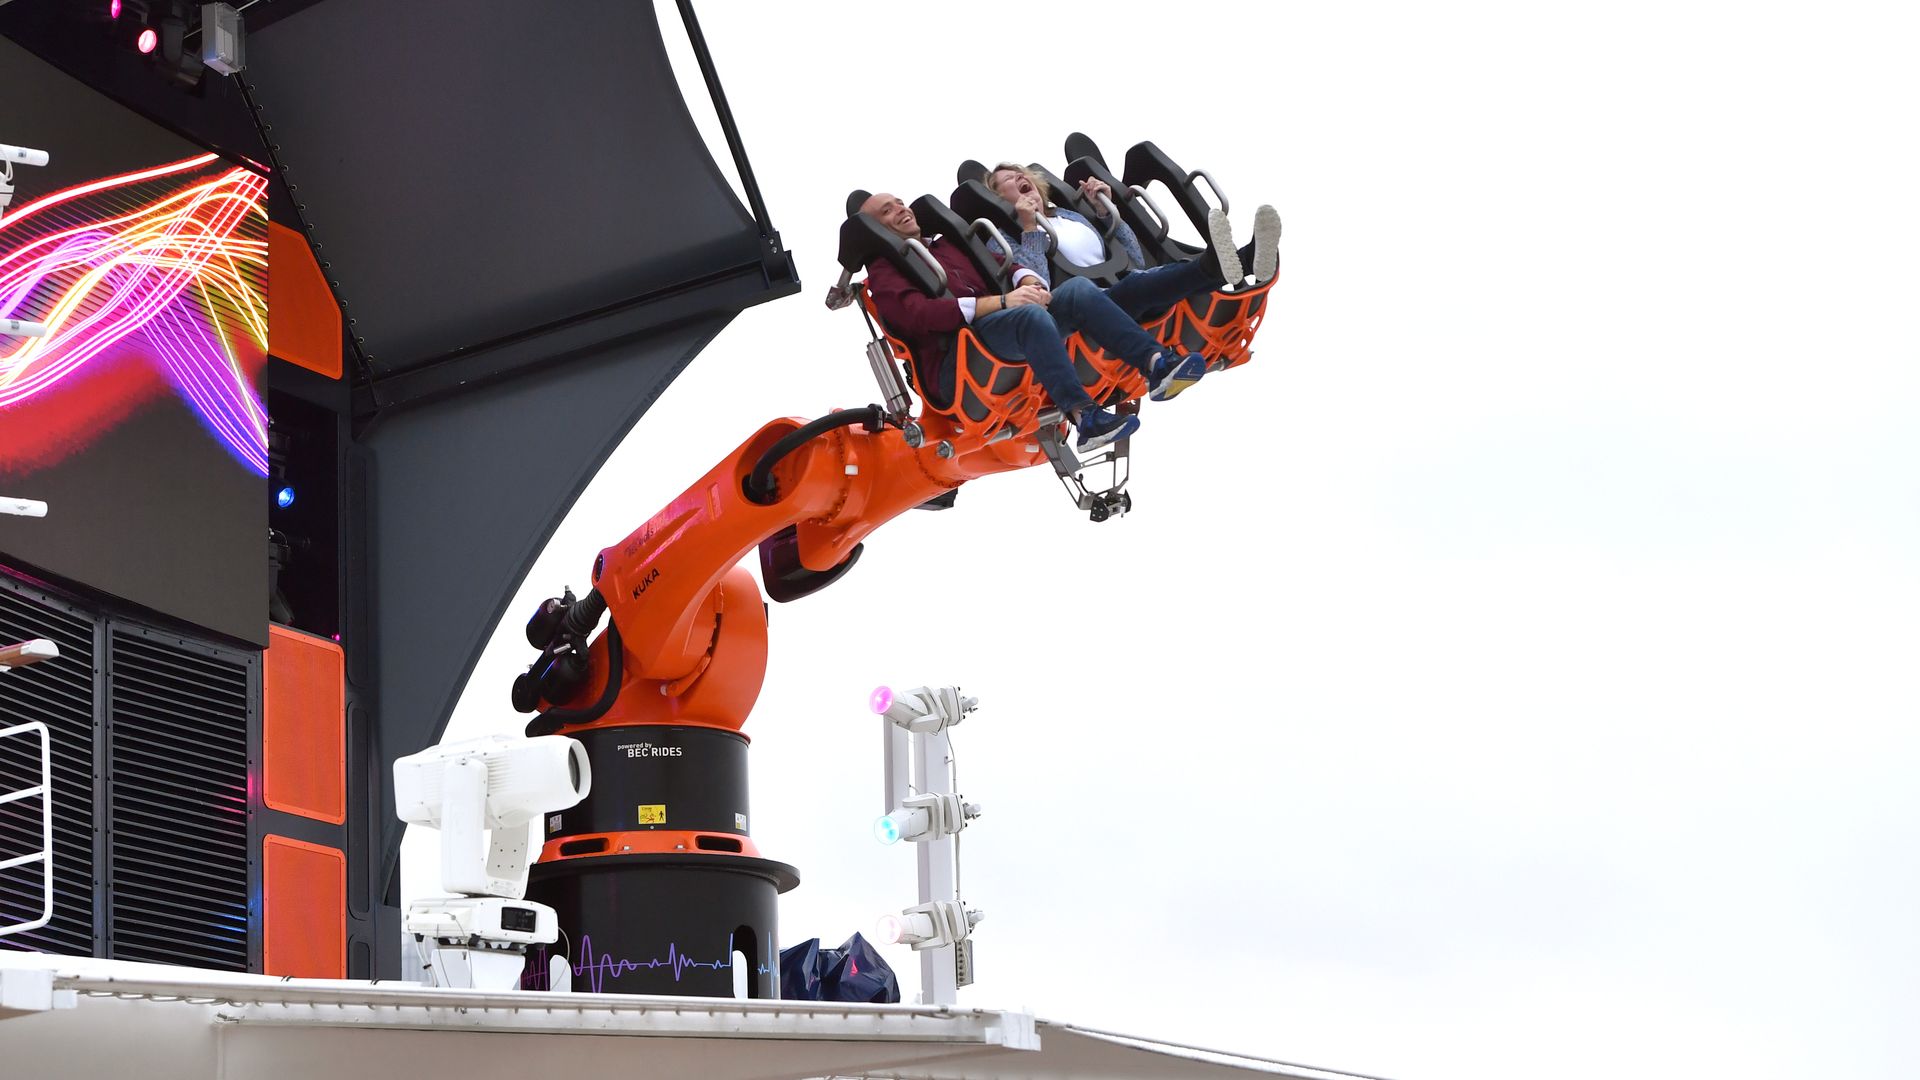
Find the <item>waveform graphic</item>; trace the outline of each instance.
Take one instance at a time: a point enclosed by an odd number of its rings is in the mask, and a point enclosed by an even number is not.
[[[716,971],[732,969],[733,935],[729,934],[724,959],[712,961],[695,960],[679,949],[677,943],[669,942],[664,956],[635,960],[594,951],[590,935],[582,934],[577,957],[570,965],[575,980],[585,979],[588,992],[601,993],[607,981],[636,970],[670,968],[675,982],[679,982],[684,971],[696,968]],[[549,990],[546,974],[548,955],[544,947],[534,950],[532,963],[522,981],[522,989]],[[770,974],[772,970],[765,965],[755,964],[756,974]]]
[[[0,316],[48,324],[44,338],[0,338],[0,417],[23,437],[0,440],[0,471],[26,471],[70,457],[145,402],[172,389],[219,444],[256,475],[267,475],[266,416],[257,388],[268,345],[266,178],[207,154],[67,188],[28,204],[0,219]]]

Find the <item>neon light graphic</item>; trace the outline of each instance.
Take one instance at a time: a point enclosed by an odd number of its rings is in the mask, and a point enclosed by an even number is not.
[[[46,337],[0,339],[0,474],[29,472],[71,457],[135,410],[171,391],[180,397],[211,436],[254,475],[267,475],[266,413],[257,390],[268,343],[266,178],[207,154],[63,189],[0,218],[0,317],[47,323]]]
[[[617,979],[627,973],[638,970],[671,969],[674,981],[679,982],[684,971],[691,968],[718,971],[732,969],[733,935],[729,935],[724,959],[709,962],[694,960],[678,949],[677,943],[669,943],[665,956],[638,960],[632,960],[594,951],[590,936],[583,933],[576,962],[570,964],[574,979],[585,978],[588,992],[601,993],[608,979]],[[550,988],[547,975],[548,953],[543,945],[533,950],[533,961],[522,978],[521,989],[546,990]],[[756,963],[756,975],[770,974],[772,969]]]

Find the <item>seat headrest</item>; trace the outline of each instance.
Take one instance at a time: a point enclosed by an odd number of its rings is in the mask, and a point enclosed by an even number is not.
[[[1004,230],[1013,229],[1018,219],[1011,204],[986,187],[976,177],[962,181],[949,198],[948,203],[963,219],[968,220],[985,217]]]
[[[884,259],[892,264],[917,288],[931,296],[941,296],[945,289],[935,272],[919,259],[908,253],[904,239],[865,213],[856,213],[844,220],[840,230],[837,260],[848,273],[857,272],[879,259]]]
[[[965,222],[946,205],[931,194],[924,194],[909,205],[927,235],[944,234],[954,236],[965,231]]]
[[[1068,183],[1077,186],[1081,181],[1090,177],[1104,181],[1113,190],[1116,201],[1125,201],[1130,195],[1130,190],[1118,177],[1113,175],[1102,160],[1092,155],[1087,155],[1071,160],[1063,176]]]
[[[1006,286],[1009,269],[982,240],[971,232],[967,220],[932,195],[928,193],[915,200],[911,207],[921,225],[929,234],[938,233],[963,246],[973,266],[980,272],[982,279],[1003,290]]]
[[[988,172],[987,167],[977,160],[968,159],[960,164],[956,169],[955,178],[956,185],[961,185],[971,181],[977,181]]]
[[[1073,132],[1066,137],[1064,145],[1064,157],[1069,163],[1084,158],[1090,158],[1104,166],[1104,157],[1093,140],[1082,132]]]
[[[854,189],[847,197],[845,205],[845,215],[851,217],[859,212],[866,201],[870,198],[872,193],[864,189]]]

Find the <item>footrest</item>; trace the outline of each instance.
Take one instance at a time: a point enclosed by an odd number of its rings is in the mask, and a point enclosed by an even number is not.
[[[1057,413],[1050,413],[1051,422],[1043,422],[1036,433],[1036,438],[1077,509],[1088,512],[1090,520],[1100,522],[1123,516],[1131,507],[1131,497],[1125,490],[1129,477],[1130,439],[1117,440],[1085,459],[1079,458],[1069,444],[1065,426],[1059,421]],[[1107,469],[1105,486],[1089,485],[1086,473],[1102,468]],[[1115,407],[1115,411],[1125,414],[1138,413],[1138,401],[1127,401]]]

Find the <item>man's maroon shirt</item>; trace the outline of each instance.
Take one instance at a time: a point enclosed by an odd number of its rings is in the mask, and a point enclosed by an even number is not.
[[[950,297],[931,297],[920,291],[893,265],[881,258],[868,266],[867,285],[880,317],[890,332],[904,340],[914,356],[923,396],[932,398],[938,403],[951,403],[953,384],[951,357],[953,337],[966,323],[956,298],[999,295],[998,290],[987,285],[961,245],[939,238],[926,243],[930,252],[946,271]]]

